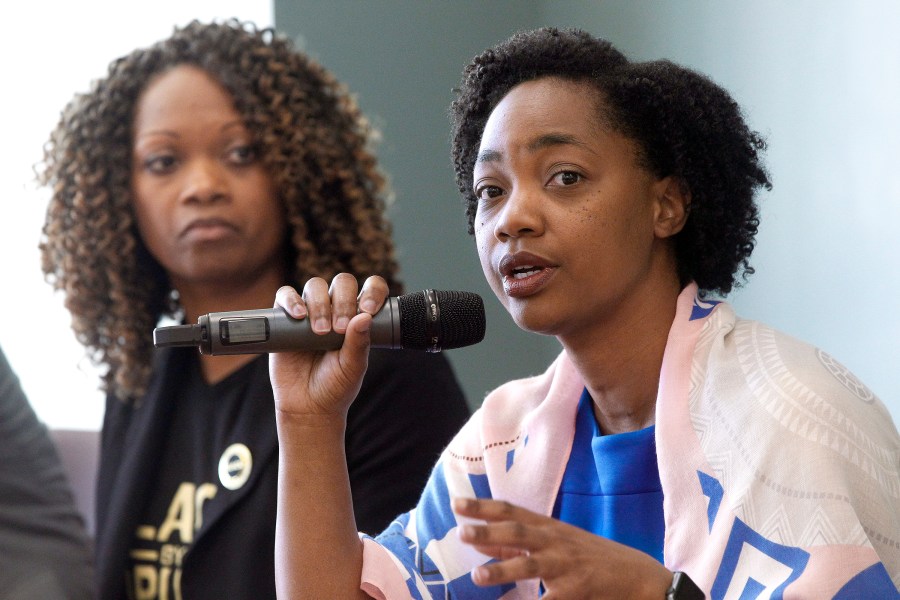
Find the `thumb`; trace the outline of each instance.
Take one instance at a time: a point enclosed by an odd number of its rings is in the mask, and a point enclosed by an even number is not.
[[[372,321],[372,315],[364,312],[353,317],[348,324],[342,346],[340,350],[340,360],[343,371],[352,377],[362,377],[367,368],[369,352],[371,344],[370,333]]]

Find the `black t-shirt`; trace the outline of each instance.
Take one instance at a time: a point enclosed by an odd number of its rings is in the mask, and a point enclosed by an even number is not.
[[[265,599],[274,597],[274,533],[277,484],[277,436],[267,357],[262,355],[221,382],[209,387],[201,378],[196,349],[180,348],[161,350],[147,396],[129,404],[108,398],[98,479],[96,560],[99,598]],[[445,357],[417,351],[372,350],[362,389],[349,411],[345,443],[355,513],[359,530],[378,534],[396,515],[413,507],[441,450],[470,415],[460,388]]]
[[[147,499],[142,518],[135,530],[133,545],[129,555],[128,587],[134,591],[134,598],[182,598],[181,583],[183,560],[203,522],[204,513],[227,500],[227,495],[246,484],[253,469],[253,453],[246,444],[232,437],[248,393],[252,393],[253,374],[258,365],[246,365],[218,383],[210,385],[203,378],[198,359],[195,354],[190,363],[184,383],[184,397],[189,401],[176,401],[152,493]]]

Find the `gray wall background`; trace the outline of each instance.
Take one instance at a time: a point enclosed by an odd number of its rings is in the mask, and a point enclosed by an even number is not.
[[[705,73],[731,91],[752,126],[768,138],[767,160],[776,189],[761,197],[762,223],[753,262],[758,272],[731,299],[743,316],[759,319],[821,347],[851,369],[886,402],[896,422],[900,421],[900,320],[898,316],[900,239],[895,233],[900,219],[900,180],[896,174],[900,143],[900,4],[892,0],[836,1],[708,0],[656,1],[645,0],[573,1],[380,0],[372,3],[353,0],[275,0],[275,25],[345,82],[384,137],[376,150],[396,192],[390,211],[407,288],[463,289],[481,293],[488,309],[488,332],[483,344],[448,352],[473,405],[479,404],[485,392],[508,379],[540,372],[559,350],[556,340],[519,332],[484,282],[472,239],[466,234],[462,205],[455,188],[449,154],[449,126],[446,112],[463,66],[476,54],[520,29],[547,25],[580,27],[610,40],[635,60],[667,58]]]

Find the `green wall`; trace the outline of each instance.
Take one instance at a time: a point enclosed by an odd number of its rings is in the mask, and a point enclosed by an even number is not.
[[[466,232],[464,208],[456,188],[450,157],[448,108],[464,65],[480,51],[520,28],[533,27],[538,19],[537,6],[516,2],[415,2],[399,0],[370,2],[339,0],[320,1],[276,1],[275,26],[294,39],[355,92],[361,107],[383,136],[376,150],[396,194],[390,212],[407,290],[430,288],[478,292],[485,299],[488,327],[484,343],[447,352],[473,406],[479,404],[486,392],[510,378],[542,372],[560,350],[556,340],[519,331],[485,283],[472,239]]]

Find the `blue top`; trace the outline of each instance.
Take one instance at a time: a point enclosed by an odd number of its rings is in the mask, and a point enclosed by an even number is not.
[[[610,435],[601,435],[592,408],[593,400],[585,388],[579,401],[573,446],[553,512],[554,517],[599,535],[642,551],[662,562],[664,530],[663,495],[659,476],[654,435],[655,426],[636,431]]]

